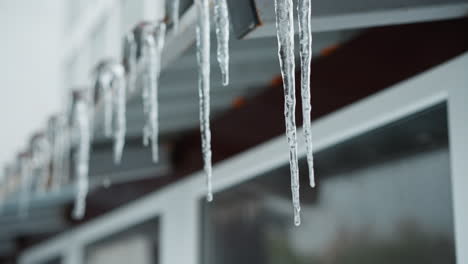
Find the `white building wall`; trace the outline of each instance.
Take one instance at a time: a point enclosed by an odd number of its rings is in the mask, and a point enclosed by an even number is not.
[[[31,134],[43,127],[48,116],[59,109],[61,99],[59,74],[60,70],[59,62],[60,52],[60,39],[63,34],[62,23],[63,13],[61,9],[63,0],[43,0],[39,1],[23,0],[1,0],[0,5],[0,121],[1,126],[0,133],[0,166],[15,157],[17,152],[24,148]]]

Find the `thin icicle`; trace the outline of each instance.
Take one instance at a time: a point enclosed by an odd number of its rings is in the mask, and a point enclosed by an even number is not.
[[[89,118],[88,105],[85,98],[80,94],[75,94],[76,98],[73,118],[77,134],[78,145],[77,146],[77,151],[75,159],[75,165],[77,180],[77,188],[75,204],[73,212],[73,217],[76,219],[81,219],[84,217],[86,204],[86,197],[88,192],[89,182],[88,178],[90,147],[90,131],[89,126],[90,122]]]
[[[49,167],[51,158],[51,146],[48,138],[43,133],[39,133],[34,135],[30,142],[31,158],[31,164],[33,172],[35,173],[37,178],[37,182],[36,191],[39,193],[43,193],[47,190],[49,182],[50,176],[50,171]]]
[[[202,153],[204,164],[204,169],[206,174],[207,188],[207,201],[213,201],[212,184],[212,159],[211,142],[210,119],[210,28],[209,5],[209,0],[196,0],[195,2],[197,7],[198,15],[198,23],[196,31],[197,35],[197,56],[199,72],[199,84],[200,116],[200,124],[202,148]]]
[[[30,153],[25,152],[18,155],[18,170],[20,177],[20,181],[21,186],[19,202],[18,213],[20,218],[26,218],[28,215],[29,206],[31,191],[32,174],[31,161],[31,157]]]
[[[8,183],[11,176],[12,171],[11,173],[12,167],[9,164],[5,165],[3,169],[3,173],[0,176],[1,177],[0,182],[0,214],[2,214],[4,210],[5,204],[8,197],[9,189]]]
[[[312,131],[311,130],[311,119],[310,112],[311,114],[310,80],[310,70],[312,54],[312,43],[311,20],[311,0],[299,0],[297,8],[298,12],[299,37],[300,47],[301,69],[301,89],[302,103],[303,127],[307,153],[307,161],[308,165],[310,186],[315,188],[314,162],[313,157]]]
[[[143,111],[146,120],[143,129],[143,144],[145,147],[149,145],[149,143],[151,135],[150,125],[148,121],[148,117],[150,110],[149,96],[149,92],[150,80],[147,73],[144,74],[142,91]]]
[[[296,96],[295,95],[295,68],[294,45],[294,30],[293,7],[293,0],[275,0],[276,22],[280,64],[283,81],[285,101],[285,107],[284,111],[286,127],[286,135],[290,150],[290,159],[291,181],[292,196],[294,211],[294,222],[296,226],[300,225],[301,220],[300,215],[299,182],[299,174],[297,152],[297,141],[295,117]]]
[[[172,19],[174,32],[177,32],[179,27],[179,22],[180,4],[180,0],[172,0],[171,13],[171,17]]]
[[[229,26],[229,19],[228,8],[226,0],[215,0],[214,13],[215,26],[216,30],[217,40],[217,59],[220,66],[222,77],[222,83],[225,87],[229,84],[229,39],[230,35]]]
[[[149,75],[152,76],[149,94],[150,106],[150,115],[149,115],[151,126],[151,136],[153,155],[153,161],[157,162],[159,158],[158,149],[159,118],[158,103],[159,103],[158,96],[159,80],[161,69],[161,61],[162,53],[165,41],[166,25],[163,23],[158,23],[155,27],[153,34],[155,40],[156,50],[155,48],[156,53],[151,56],[150,69],[154,73]]]
[[[53,191],[57,191],[61,186],[64,172],[63,169],[64,162],[62,160],[66,158],[63,151],[64,147],[63,136],[61,127],[63,122],[65,122],[62,115],[57,115],[50,118],[48,122],[47,129],[48,138],[51,145],[51,159],[52,163],[51,174],[51,185]]]
[[[137,45],[135,37],[134,32],[129,32],[125,37],[123,53],[123,58],[124,62],[125,70],[127,74],[127,90],[131,92],[135,90],[136,85],[137,67]]]
[[[115,93],[114,100],[115,120],[114,143],[114,162],[118,165],[121,161],[123,150],[125,144],[126,126],[126,84],[125,71],[124,67],[120,64],[114,64],[112,67],[113,78],[112,85],[113,92]]]
[[[58,162],[59,165],[57,166],[55,174],[57,178],[58,183],[58,187],[70,181],[70,173],[71,139],[71,131],[70,127],[69,118],[63,114],[58,116],[58,122],[57,126],[58,132],[58,141],[59,141],[56,152],[54,162]],[[92,120],[90,118],[90,124],[92,124]]]
[[[146,60],[147,66],[142,96],[143,96],[143,100],[144,112],[147,118],[143,133],[144,144],[147,145],[151,140],[152,156],[153,162],[157,162],[159,158],[158,149],[159,118],[158,103],[158,96],[159,80],[161,69],[161,61],[162,53],[165,41],[166,25],[162,22],[160,23],[148,24],[144,25],[142,36],[143,40],[143,58]]]
[[[148,115],[150,111],[149,98],[149,88],[151,80],[150,81],[148,67],[149,69],[149,59],[150,53],[147,46],[147,38],[150,33],[148,29],[150,25],[146,23],[141,23],[143,24],[138,25],[133,32],[133,36],[138,37],[137,43],[138,43],[137,49],[139,52],[137,59],[136,67],[138,72],[142,71],[142,78],[138,79],[141,83],[142,89],[142,97],[143,111],[145,118],[145,123],[143,129],[143,145],[148,147],[149,143],[151,134],[150,127],[148,120]]]
[[[111,86],[111,77],[109,71],[108,73],[106,68],[100,75],[101,88],[103,96],[104,104],[104,132],[106,137],[111,137],[112,135],[113,110],[113,96]]]

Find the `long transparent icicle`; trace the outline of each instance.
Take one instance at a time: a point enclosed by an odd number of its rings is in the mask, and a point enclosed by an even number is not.
[[[300,214],[299,183],[299,174],[297,152],[297,141],[295,117],[296,96],[295,95],[295,68],[294,45],[294,30],[293,7],[293,0],[275,0],[276,21],[277,33],[279,52],[278,51],[284,89],[285,105],[284,113],[285,117],[287,141],[289,145],[290,153],[291,185],[294,211],[294,221],[295,225],[300,225]]]
[[[229,19],[228,8],[226,0],[215,0],[214,13],[215,26],[216,30],[217,40],[217,59],[220,66],[222,77],[222,83],[225,87],[229,84],[229,39],[230,35],[229,26]]]
[[[154,162],[159,161],[158,145],[159,123],[158,96],[159,80],[161,69],[161,61],[162,53],[165,41],[166,27],[165,23],[146,24],[143,32],[144,44],[143,55],[147,60],[148,65],[146,73],[146,77],[147,81],[144,83],[143,94],[143,100],[144,110],[147,120],[145,125],[143,134],[144,140],[144,144],[147,145],[151,140],[152,156]]]
[[[206,174],[207,190],[207,201],[213,201],[212,186],[212,161],[211,142],[210,119],[210,28],[209,5],[209,0],[196,0],[195,2],[197,7],[198,15],[198,23],[196,31],[197,35],[197,57],[199,72],[198,83],[199,89],[200,111],[200,124],[202,148],[202,153],[204,164],[204,169]]]
[[[88,192],[89,182],[88,178],[90,146],[90,135],[88,106],[84,98],[79,98],[76,102],[74,114],[74,120],[78,134],[78,140],[77,153],[75,159],[76,164],[75,164],[77,179],[77,190],[74,210],[73,211],[73,217],[76,219],[81,219],[84,217],[86,204],[86,197]]]
[[[158,23],[155,28],[153,33],[156,47],[155,51],[156,53],[151,56],[150,68],[153,71],[151,81],[150,89],[149,93],[150,105],[150,113],[151,132],[151,136],[153,155],[153,160],[156,162],[159,158],[158,148],[159,120],[159,110],[158,112],[159,101],[158,97],[159,81],[161,70],[161,64],[162,52],[164,47],[166,30],[166,25],[163,23]]]
[[[145,123],[143,129],[143,145],[148,146],[150,141],[151,135],[151,128],[149,123],[148,118],[150,111],[150,107],[149,92],[151,83],[151,79],[150,62],[150,58],[151,54],[156,52],[150,50],[155,48],[154,40],[151,33],[152,31],[150,24],[144,23],[146,24],[141,24],[136,32],[141,32],[140,34],[136,33],[140,37],[139,41],[141,53],[141,55],[137,63],[139,69],[143,70],[142,79],[141,78],[142,88],[142,94],[143,110],[145,118]]]
[[[113,67],[113,74],[114,76],[112,89],[115,94],[114,99],[115,120],[114,143],[114,161],[116,164],[120,164],[122,157],[123,149],[125,144],[126,126],[126,87],[127,87],[125,75],[125,71],[124,67],[120,64],[114,64]]]
[[[144,75],[142,88],[142,92],[143,110],[145,117],[146,120],[143,129],[143,144],[144,146],[148,146],[150,141],[151,133],[150,125],[148,121],[148,116],[150,111],[149,98],[149,89],[150,83],[149,72],[145,72]]]
[[[306,145],[308,169],[309,169],[309,180],[311,188],[315,186],[314,163],[311,124],[311,107],[310,84],[310,78],[312,51],[311,13],[311,0],[298,0],[298,4],[297,8],[298,12],[298,19],[299,37],[300,47],[301,69],[301,88],[302,104],[303,126],[304,134]]]
[[[173,28],[175,32],[177,32],[179,27],[179,22],[180,4],[180,0],[172,0],[171,11],[171,16],[173,24]]]

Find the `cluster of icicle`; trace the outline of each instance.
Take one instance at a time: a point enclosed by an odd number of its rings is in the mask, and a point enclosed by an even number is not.
[[[211,141],[210,118],[210,87],[211,68],[210,61],[211,43],[210,4],[210,0],[195,0],[196,7],[198,18],[196,30],[196,39],[198,71],[198,81],[200,116],[200,124],[202,156],[206,176],[207,194],[206,198],[208,202],[213,200],[212,183],[212,160]],[[214,0],[214,16],[215,28],[217,39],[217,58],[220,67],[222,78],[222,84],[226,87],[229,83],[229,20],[228,9],[226,0]],[[175,0],[172,4],[171,16],[173,22],[174,30],[177,31],[179,27],[179,0]]]
[[[95,88],[94,92],[102,95],[104,106],[104,133],[106,137],[113,137],[114,141],[114,161],[117,165],[121,162],[123,150],[125,144],[126,126],[126,100],[127,78],[124,67],[122,64],[109,60],[99,64],[96,70],[97,74]]]
[[[0,179],[0,212],[8,195],[13,195],[17,190],[19,195],[18,206],[18,212],[19,216],[24,218],[28,215],[29,203],[33,196],[41,196],[50,191],[58,191],[61,185],[68,180],[69,164],[68,160],[69,154],[69,147],[68,124],[65,116],[53,116],[48,122],[44,131],[33,135],[26,151],[19,153],[14,163],[6,165]]]
[[[207,201],[213,201],[212,182],[212,159],[211,142],[210,119],[210,53],[211,49],[210,44],[210,17],[209,0],[196,0],[195,2],[198,14],[198,21],[196,29],[197,57],[199,73],[199,79],[198,83],[199,89],[200,113],[200,125],[202,148],[202,155],[204,163],[204,169],[206,174],[207,190]],[[214,18],[218,44],[217,57],[221,70],[222,78],[222,82],[225,86],[229,84],[229,19],[228,15],[227,4],[225,0],[216,0],[214,10],[215,18]]]
[[[300,214],[299,179],[299,175],[297,151],[297,141],[295,117],[296,96],[295,95],[295,66],[294,43],[294,31],[293,0],[275,0],[277,34],[279,51],[278,51],[281,70],[283,81],[285,101],[285,117],[287,141],[290,149],[290,156],[291,184],[294,213],[294,223],[298,226],[301,222]],[[311,16],[311,5],[310,0],[299,0],[297,5],[301,64],[301,87],[304,136],[305,136],[310,186],[315,188],[315,181],[313,165],[313,157],[310,112],[311,112],[310,93],[310,67],[312,51]]]
[[[158,162],[158,114],[158,91],[162,57],[166,33],[166,22],[146,22],[140,24],[124,38],[122,63],[106,60],[100,63],[95,71],[96,82],[89,91],[78,90],[73,92],[71,107],[66,115],[56,115],[49,120],[45,133],[35,136],[31,142],[30,150],[19,155],[17,165],[5,169],[5,177],[1,179],[2,185],[1,196],[11,191],[10,187],[16,185],[10,181],[20,174],[20,182],[22,193],[19,210],[21,215],[27,215],[28,203],[33,186],[37,186],[38,193],[44,192],[50,185],[53,191],[71,180],[70,169],[74,169],[76,189],[75,206],[73,212],[74,218],[80,219],[84,216],[89,185],[89,164],[91,145],[95,123],[98,102],[102,97],[102,105],[104,112],[104,135],[114,139],[114,162],[117,164],[121,162],[125,142],[126,124],[126,93],[135,91],[139,84],[142,88],[143,107],[146,121],[143,130],[143,145],[151,145],[153,162]],[[199,70],[199,78],[198,85],[200,105],[200,125],[202,144],[202,154],[207,183],[207,200],[212,202],[212,162],[210,120],[210,0],[195,0],[198,16],[196,32],[197,38],[197,59]],[[229,85],[229,22],[227,0],[215,0],[214,5],[214,21],[217,40],[217,56],[224,86]],[[171,7],[171,18],[174,32],[179,31],[179,0],[173,0]],[[69,162],[73,156],[73,167]]]
[[[22,192],[19,210],[21,215],[27,214],[29,196],[33,185],[33,175],[38,175],[35,186],[39,186],[39,191],[44,191],[50,183],[56,189],[69,179],[70,165],[68,161],[73,146],[77,149],[74,158],[77,192],[73,216],[78,219],[84,217],[86,196],[88,192],[89,155],[95,116],[95,96],[99,94],[103,98],[105,135],[114,139],[114,162],[120,163],[125,142],[126,124],[125,111],[126,93],[134,91],[137,84],[141,84],[144,112],[146,121],[143,130],[143,143],[148,146],[151,141],[153,162],[158,162],[158,92],[162,58],[167,25],[163,22],[147,22],[139,25],[125,36],[123,62],[104,61],[97,68],[95,85],[89,95],[82,91],[74,93],[70,118],[60,115],[54,117],[49,121],[46,133],[35,136],[31,142],[29,151],[19,155],[18,164],[5,170],[7,176],[1,179],[3,187],[12,185],[9,175],[20,175]],[[286,136],[290,151],[291,185],[295,224],[300,225],[299,173],[297,151],[297,135],[295,119],[296,96],[295,91],[294,22],[292,0],[275,0],[276,21],[280,66],[284,84]],[[198,85],[200,106],[200,124],[203,158],[207,184],[207,200],[212,202],[212,163],[210,117],[210,0],[195,0],[198,17],[196,30],[197,58],[199,73]],[[297,5],[300,46],[301,72],[301,85],[303,124],[309,170],[310,186],[315,187],[313,163],[310,112],[310,65],[312,52],[311,15],[311,0],[299,0]],[[229,20],[226,0],[214,0],[214,18],[217,41],[217,58],[221,72],[223,85],[229,85]],[[179,30],[179,0],[173,0],[171,7],[171,14],[174,32]],[[2,188],[0,195],[4,196],[8,192],[8,188]]]

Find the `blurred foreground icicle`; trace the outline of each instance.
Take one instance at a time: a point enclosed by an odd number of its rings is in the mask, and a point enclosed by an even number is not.
[[[90,135],[89,104],[84,93],[80,91],[75,91],[73,94],[73,103],[72,118],[73,126],[76,133],[77,147],[75,158],[75,164],[76,186],[77,188],[76,193],[75,206],[73,212],[73,217],[76,219],[82,219],[85,213],[86,197],[88,193],[89,181],[88,177],[89,167],[90,143]]]
[[[276,21],[278,45],[279,51],[278,51],[284,89],[285,105],[284,113],[285,117],[287,142],[289,146],[290,152],[291,188],[294,211],[294,222],[296,226],[300,225],[301,220],[300,215],[299,180],[299,173],[297,151],[297,141],[295,117],[296,96],[295,95],[295,67],[294,44],[294,30],[293,7],[293,0],[275,0]]]
[[[204,169],[206,174],[207,188],[207,201],[213,201],[212,184],[212,161],[211,142],[210,119],[210,19],[209,0],[195,0],[198,14],[198,22],[196,31],[197,35],[197,55],[199,74],[198,87],[199,85],[200,115],[200,125],[202,148],[202,153],[204,164]]]
[[[312,53],[312,43],[311,20],[311,0],[299,0],[297,8],[298,12],[298,19],[299,37],[300,47],[301,69],[301,87],[302,105],[303,127],[306,145],[308,169],[309,169],[309,181],[311,187],[315,187],[314,162],[313,159],[313,151],[311,121],[311,112],[310,79],[310,72]]]
[[[230,38],[229,19],[228,8],[226,0],[215,0],[214,13],[214,18],[216,30],[217,40],[217,60],[218,60],[222,75],[222,84],[226,87],[229,83],[229,36]]]
[[[151,140],[152,156],[153,162],[159,161],[158,146],[159,122],[158,99],[159,79],[161,71],[161,64],[162,52],[165,44],[166,26],[164,22],[155,22],[153,23],[146,23],[141,25],[141,52],[142,52],[140,60],[145,70],[143,76],[144,80],[142,93],[144,112],[146,118],[146,122],[143,131],[144,146],[147,146]]]

